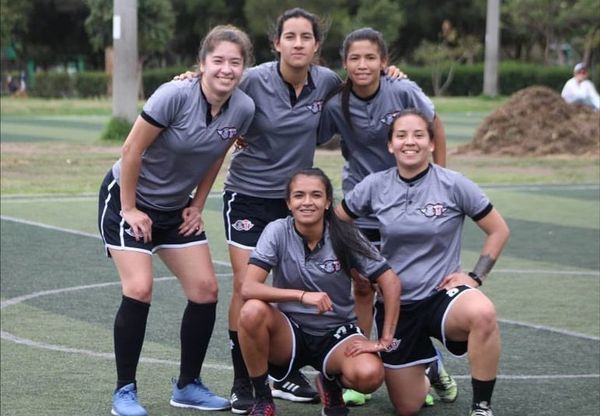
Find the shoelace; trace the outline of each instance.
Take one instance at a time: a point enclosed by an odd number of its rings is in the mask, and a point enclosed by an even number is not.
[[[134,390],[126,390],[122,389],[117,392],[119,399],[120,399],[133,402],[137,402],[137,398],[136,393]]]
[[[490,416],[491,414],[488,410],[482,409],[475,409],[471,414],[471,416]]]
[[[256,403],[255,404],[250,413],[250,415],[255,416],[271,416],[275,414],[274,410],[274,406],[273,403],[263,400],[261,400]]]
[[[451,377],[447,374],[444,374],[440,375],[437,383],[434,384],[443,388],[447,388],[447,386],[451,384]]]

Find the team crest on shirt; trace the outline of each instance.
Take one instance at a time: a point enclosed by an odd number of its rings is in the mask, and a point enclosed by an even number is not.
[[[254,225],[250,220],[246,219],[241,219],[243,220],[238,220],[234,223],[232,225],[233,228],[238,231],[248,231],[254,227]]]
[[[223,127],[225,128],[217,129],[218,136],[219,135],[222,140],[230,140],[238,136],[238,131],[236,127]]]
[[[390,126],[392,123],[394,119],[400,112],[401,111],[395,111],[385,114],[380,120],[380,122],[388,126]]]
[[[317,100],[312,103],[307,105],[306,104],[306,108],[314,114],[317,114],[321,112],[323,107],[324,100]]]
[[[338,259],[334,259],[330,260],[326,260],[318,266],[325,272],[331,274],[338,272],[341,270],[341,265]]]
[[[419,211],[425,216],[429,218],[432,217],[440,217],[449,209],[440,203],[429,203],[431,204],[427,204],[424,208],[419,208]]]

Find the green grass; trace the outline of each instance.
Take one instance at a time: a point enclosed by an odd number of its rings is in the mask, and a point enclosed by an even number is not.
[[[3,334],[0,346],[0,415],[107,415],[115,376],[112,354],[112,322],[119,300],[118,276],[111,261],[104,257],[96,226],[98,186],[107,170],[119,156],[120,146],[99,144],[100,126],[110,117],[110,102],[83,100],[2,100],[1,180],[0,289],[2,302],[16,297],[51,290],[98,284],[109,285],[39,296],[2,309],[0,317]],[[508,158],[458,155],[451,152],[455,145],[468,140],[480,121],[502,100],[435,98],[449,136],[449,166],[477,181],[510,224],[512,237],[482,290],[494,301],[501,321],[503,351],[494,398],[495,412],[506,415],[596,415],[600,396],[600,301],[600,171],[598,158]],[[168,404],[171,377],[177,375],[179,322],[185,301],[176,279],[156,280],[143,357],[162,362],[141,362],[138,373],[141,399],[152,415],[213,414],[173,409]],[[227,339],[227,306],[232,283],[222,222],[220,191],[225,171],[223,167],[204,213],[211,250],[219,275],[220,301],[217,308],[218,317],[202,376],[218,394],[228,395],[232,377]],[[446,356],[447,368],[457,378],[461,392],[455,404],[439,404],[421,413],[426,416],[457,416],[467,414],[471,389],[466,360]],[[468,268],[478,259],[483,233],[467,220],[464,237],[463,265]],[[318,151],[315,163],[328,173],[339,190],[342,159],[337,151]],[[381,387],[367,407],[353,409],[351,415],[385,416],[393,414],[385,389]],[[319,413],[320,406],[277,402],[279,414],[306,416]],[[157,260],[156,277],[168,277],[171,273]],[[8,217],[41,225],[14,222]],[[67,230],[86,233],[79,236]]]

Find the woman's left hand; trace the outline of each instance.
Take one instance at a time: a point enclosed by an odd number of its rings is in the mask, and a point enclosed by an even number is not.
[[[183,209],[182,217],[183,221],[179,228],[179,233],[184,236],[197,235],[201,234],[204,230],[204,224],[202,218],[202,212],[199,208],[193,207],[187,207]]]
[[[446,276],[438,286],[438,290],[449,290],[455,287],[463,285],[467,285],[476,288],[479,286],[477,282],[467,274],[463,272],[457,272]]]
[[[385,74],[391,79],[393,80],[400,79],[404,79],[408,76],[404,73],[397,67],[393,65],[389,65],[385,70]]]
[[[360,354],[365,353],[372,353],[381,352],[386,350],[387,346],[383,344],[380,340],[369,340],[365,338],[360,338],[352,341],[345,349],[345,355],[348,357],[354,357]]]

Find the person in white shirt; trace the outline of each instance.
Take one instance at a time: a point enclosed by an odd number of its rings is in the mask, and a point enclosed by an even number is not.
[[[561,93],[561,95],[568,104],[575,103],[586,105],[593,108],[597,111],[600,110],[600,97],[593,84],[588,78],[588,73],[587,68],[584,63],[577,63],[574,68],[574,76],[566,82]]]

